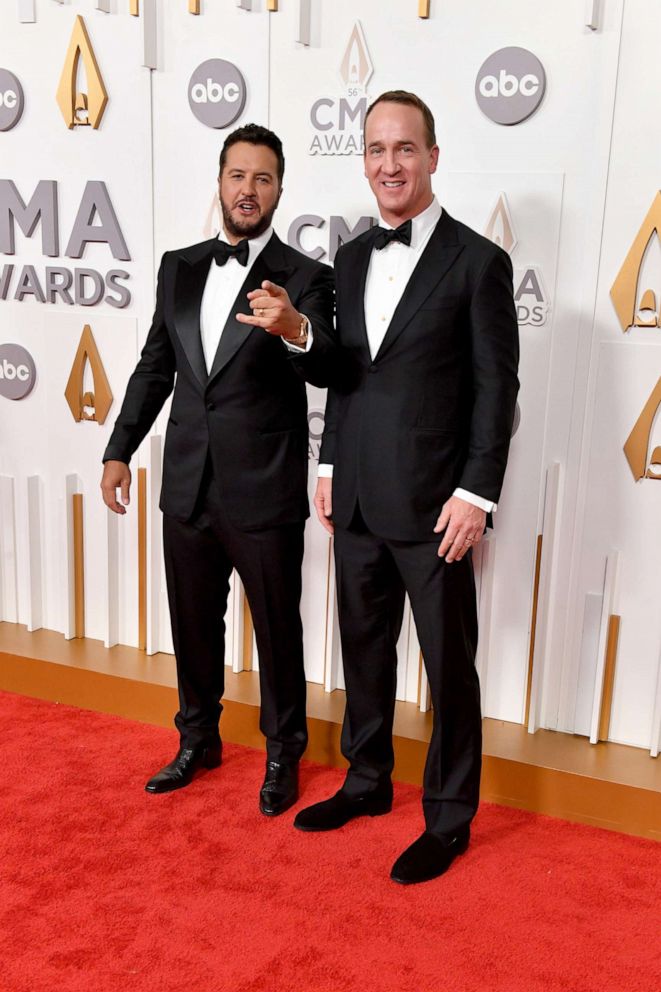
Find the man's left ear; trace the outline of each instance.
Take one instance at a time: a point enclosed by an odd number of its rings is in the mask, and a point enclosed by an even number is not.
[[[435,173],[437,169],[440,151],[438,146],[434,145],[430,151],[430,155],[429,172],[431,174]]]

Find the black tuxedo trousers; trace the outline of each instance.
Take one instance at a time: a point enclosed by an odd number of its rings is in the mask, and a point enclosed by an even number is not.
[[[481,760],[480,688],[474,663],[477,644],[477,621],[471,552],[460,561],[448,564],[437,556],[438,542],[403,542],[374,536],[357,512],[349,529],[335,527],[335,553],[340,629],[346,688],[346,711],[342,734],[342,750],[350,765],[344,790],[352,796],[388,787],[394,763],[392,739],[397,670],[397,643],[402,623],[405,594],[409,596],[428,678],[433,709],[433,728],[425,767],[423,805],[427,830],[440,834],[453,834],[471,821],[478,807]]]
[[[225,623],[230,577],[233,567],[241,578],[251,609],[259,657],[261,699],[260,728],[267,741],[267,759],[280,762],[297,762],[306,748],[306,692],[301,621],[299,611],[304,522],[246,532],[238,529],[229,517],[209,464],[192,518],[184,523],[164,513],[163,522],[165,567],[177,668],[180,709],[175,718],[183,747],[217,743],[224,685]]]

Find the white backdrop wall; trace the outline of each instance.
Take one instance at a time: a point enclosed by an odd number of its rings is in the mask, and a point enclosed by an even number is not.
[[[199,16],[190,14],[187,0],[143,0],[139,17],[129,16],[129,0],[7,0],[0,12],[0,91],[6,69],[19,79],[25,95],[24,114],[0,138],[0,342],[25,346],[38,367],[35,389],[19,402],[0,397],[0,618],[72,633],[67,492],[84,493],[86,634],[113,643],[138,644],[136,507],[120,522],[110,519],[98,495],[100,458],[150,321],[157,265],[163,251],[209,237],[219,228],[215,183],[219,149],[228,130],[252,120],[269,125],[283,138],[287,167],[276,229],[292,245],[332,263],[338,244],[377,219],[360,157],[361,109],[382,90],[402,87],[419,92],[435,112],[441,156],[434,189],[447,210],[477,230],[505,240],[513,262],[521,332],[520,417],[494,531],[476,556],[481,629],[479,663],[485,715],[520,723],[526,716],[536,547],[544,536],[528,724],[592,735],[601,697],[604,627],[611,612],[622,616],[609,738],[657,751],[661,727],[661,614],[658,608],[661,486],[652,477],[635,481],[622,447],[661,374],[659,326],[622,329],[608,293],[658,190],[658,169],[651,129],[661,85],[652,72],[661,14],[654,0],[602,0],[595,31],[586,25],[586,4],[565,0],[532,11],[526,0],[455,2],[431,0],[429,18],[420,18],[416,0],[283,0],[269,13],[267,0],[202,0]],[[303,613],[308,678],[330,689],[343,685],[334,603],[332,563],[326,533],[311,519],[306,532]],[[474,96],[477,73],[489,54],[511,45],[529,49],[542,61],[547,88],[537,112],[517,126],[499,126],[482,113]],[[76,16],[83,17],[110,100],[98,127],[66,127],[54,98]],[[148,651],[171,650],[157,511],[160,445],[167,409],[133,462],[148,469]],[[52,266],[127,272],[128,306],[41,301],[33,286],[16,299],[24,265],[43,283]],[[63,394],[83,325],[90,324],[115,398],[106,423],[74,422]],[[187,93],[193,72],[208,59],[226,59],[245,79],[245,107],[227,128],[206,127],[192,112]],[[117,240],[86,243],[78,260],[65,255],[83,192],[90,181],[104,183],[131,258],[117,258]],[[23,231],[6,213],[9,180],[27,205],[42,180],[55,180],[59,210],[59,255],[47,256],[44,219]],[[408,610],[399,647],[398,697],[428,705],[415,630]],[[241,668],[242,595],[235,582],[228,617],[228,664]],[[661,291],[661,247],[653,236],[635,292]],[[310,488],[313,492],[324,394],[310,388]],[[79,68],[78,90],[89,92],[85,66]],[[99,211],[90,224],[105,224]]]

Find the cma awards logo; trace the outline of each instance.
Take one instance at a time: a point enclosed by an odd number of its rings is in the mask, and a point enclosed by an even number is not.
[[[368,103],[366,89],[374,70],[360,22],[356,21],[340,64],[340,75],[347,94],[339,97],[322,96],[315,100],[310,110],[310,119],[314,133],[309,149],[310,154],[333,155],[363,154],[363,126]]]
[[[545,288],[540,269],[534,265],[524,269],[514,268],[514,298],[519,325],[541,326],[546,323],[550,309],[549,298]],[[487,223],[484,233],[486,237],[503,248],[511,257],[518,243],[511,214],[505,193],[501,193]]]
[[[89,324],[85,325],[80,339],[64,394],[75,422],[92,421],[101,425],[105,422],[113,401],[113,395]]]
[[[90,267],[46,266],[39,275],[34,265],[23,265],[20,272],[12,262],[0,266],[0,300],[13,300],[21,302],[28,298],[40,303],[62,303],[93,306],[103,302],[115,308],[124,308],[131,302],[131,293],[124,284],[131,274],[122,268],[113,268],[104,273]],[[54,180],[40,180],[29,200],[25,201],[12,180],[0,178],[0,254],[14,255],[16,248],[16,225],[26,238],[31,237],[40,224],[42,254],[55,259],[60,255],[60,214],[58,204],[58,183]],[[131,257],[105,183],[100,181],[88,181],[85,186],[64,253],[67,258],[81,259],[89,243],[105,243],[116,260],[129,261]]]
[[[108,100],[108,96],[83,18],[79,14],[76,18],[57,91],[56,99],[65,122],[69,129],[81,126],[91,126],[94,130],[99,128]],[[77,82],[80,68],[84,68],[87,84],[86,91],[79,90]]]

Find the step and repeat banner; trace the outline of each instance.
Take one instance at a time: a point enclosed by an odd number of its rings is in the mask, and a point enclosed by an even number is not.
[[[7,0],[0,19],[0,620],[157,651],[172,651],[163,569],[158,498],[166,408],[133,461],[133,505],[121,520],[106,511],[99,490],[102,454],[150,322],[161,253],[214,235],[221,224],[216,189],[219,151],[228,132],[249,120],[269,126],[283,139],[286,161],[284,192],[274,223],[283,241],[331,265],[338,247],[377,222],[375,205],[362,169],[362,127],[368,103],[387,88],[413,89],[429,104],[436,117],[440,159],[433,185],[444,209],[501,245],[511,255],[521,343],[521,388],[506,482],[492,532],[475,553],[481,631],[478,661],[485,716],[641,746],[657,754],[661,730],[661,612],[657,607],[661,537],[661,360],[658,297],[661,287],[661,198],[652,127],[661,85],[651,72],[661,17],[654,0],[610,0],[588,5],[562,0],[532,16],[526,0],[498,4],[400,0]],[[307,677],[330,691],[343,686],[330,542],[316,520],[307,523],[303,605]],[[399,646],[398,697],[426,709],[428,692],[413,620],[407,609]],[[259,666],[242,589],[234,579],[228,612],[227,664],[236,670]],[[326,395],[309,388],[309,489],[314,490]]]

